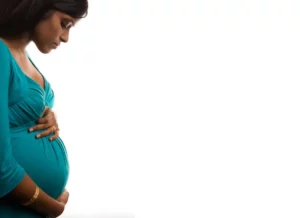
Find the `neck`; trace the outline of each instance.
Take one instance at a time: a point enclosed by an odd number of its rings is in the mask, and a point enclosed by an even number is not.
[[[21,37],[23,38],[9,39],[2,39],[10,49],[12,53],[23,54],[27,53],[26,52],[26,48],[30,42],[30,40],[26,37]]]

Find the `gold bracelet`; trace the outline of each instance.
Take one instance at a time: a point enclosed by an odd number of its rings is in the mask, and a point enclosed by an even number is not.
[[[35,192],[35,193],[33,197],[28,201],[25,203],[21,205],[25,206],[29,206],[33,204],[37,199],[39,195],[40,190],[37,186]]]

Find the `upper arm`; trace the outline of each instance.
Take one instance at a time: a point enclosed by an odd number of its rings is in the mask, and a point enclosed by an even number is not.
[[[21,182],[23,178],[25,173],[23,168],[18,164],[12,155],[12,147],[11,143],[10,134],[8,114],[8,100],[10,77],[11,70],[10,63],[10,56],[8,51],[3,42],[0,42],[0,104],[0,198],[7,194],[11,191]]]
[[[55,100],[54,91],[52,89],[51,87],[47,96],[46,102],[48,107],[52,109],[53,109],[54,105],[54,98]]]

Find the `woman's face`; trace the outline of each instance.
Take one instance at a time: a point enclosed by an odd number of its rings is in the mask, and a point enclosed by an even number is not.
[[[33,33],[33,37],[32,39],[33,41],[36,45],[39,50],[43,53],[49,53],[52,49],[56,49],[60,44],[62,42],[68,42],[70,28],[74,26],[77,21],[78,23],[78,19],[73,18],[68,15],[61,12],[55,11],[51,13],[51,14],[41,21],[39,23],[36,27]]]

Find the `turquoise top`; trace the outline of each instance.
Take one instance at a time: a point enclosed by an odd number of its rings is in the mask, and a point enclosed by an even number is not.
[[[34,123],[41,117],[46,106],[53,107],[54,101],[54,93],[49,83],[42,74],[45,86],[43,88],[35,81],[26,75],[21,69],[4,42],[0,39],[0,122],[0,198],[12,191],[23,179],[26,172],[42,190],[55,199],[61,194],[65,187],[68,179],[69,171],[69,165],[66,150],[63,142],[60,137],[50,142],[48,137],[37,139],[34,137],[38,132],[29,133],[28,129],[36,124]],[[6,215],[3,217],[40,217],[40,216],[24,207],[0,203],[0,207],[1,215]]]

